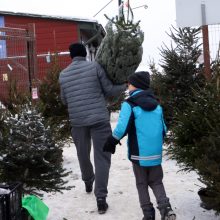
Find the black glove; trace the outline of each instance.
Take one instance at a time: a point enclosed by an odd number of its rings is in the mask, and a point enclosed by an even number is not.
[[[112,136],[109,136],[103,148],[104,153],[105,152],[109,152],[113,154],[115,153],[116,145],[119,143],[121,145],[120,141],[115,138],[111,135]]]

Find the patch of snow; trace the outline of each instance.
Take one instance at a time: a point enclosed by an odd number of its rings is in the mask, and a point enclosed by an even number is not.
[[[7,194],[9,194],[11,191],[8,189],[0,188],[0,195]]]

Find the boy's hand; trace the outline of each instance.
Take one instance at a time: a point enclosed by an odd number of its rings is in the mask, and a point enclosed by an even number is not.
[[[113,154],[115,153],[116,146],[119,142],[120,145],[120,141],[115,138],[111,135],[112,136],[109,136],[103,148],[104,153],[105,152],[109,152]]]

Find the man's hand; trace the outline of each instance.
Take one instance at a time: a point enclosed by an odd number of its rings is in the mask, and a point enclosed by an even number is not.
[[[103,148],[104,153],[105,152],[109,152],[113,154],[115,153],[116,145],[119,143],[121,145],[119,140],[118,140],[111,135],[112,136],[109,136]]]

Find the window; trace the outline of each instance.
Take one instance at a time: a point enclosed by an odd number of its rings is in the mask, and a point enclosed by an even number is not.
[[[0,60],[1,58],[5,58],[7,57],[6,48],[6,40],[3,40],[0,38]],[[4,17],[2,16],[0,16],[0,27],[4,27]],[[0,37],[2,36],[6,35],[5,34],[4,32],[0,32]]]

